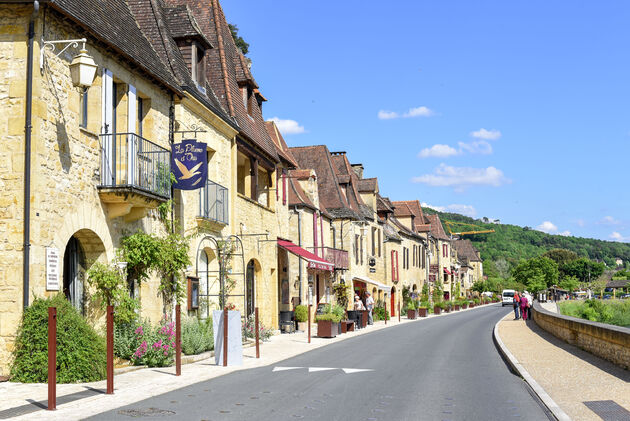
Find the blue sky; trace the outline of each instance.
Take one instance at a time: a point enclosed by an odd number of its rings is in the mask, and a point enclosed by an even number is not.
[[[630,242],[630,224],[627,165],[630,155],[630,58],[628,47],[630,36],[630,2],[610,1],[367,1],[223,0],[222,5],[229,22],[237,24],[244,39],[249,43],[254,75],[268,101],[262,109],[266,119],[277,118],[289,145],[327,144],[331,151],[346,150],[352,163],[364,163],[366,177],[378,177],[381,194],[394,200],[417,199],[432,206],[478,217],[499,218],[501,222],[533,227],[552,233]]]

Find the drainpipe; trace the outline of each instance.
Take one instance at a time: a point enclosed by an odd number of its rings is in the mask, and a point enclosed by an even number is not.
[[[23,308],[25,309],[29,306],[30,244],[30,213],[31,153],[32,110],[33,70],[33,55],[35,31],[34,29],[35,21],[38,16],[39,10],[39,1],[34,0],[34,9],[29,22],[28,33],[27,74],[26,99],[25,128],[25,154],[24,177],[24,226],[23,233],[24,237],[23,252]]]
[[[299,272],[298,276],[299,282],[299,293],[300,303],[301,305],[302,299],[302,260],[300,257],[298,260],[299,268]],[[297,213],[298,219],[298,246],[302,246],[301,239],[301,214],[298,210],[296,205],[295,207],[295,212]]]

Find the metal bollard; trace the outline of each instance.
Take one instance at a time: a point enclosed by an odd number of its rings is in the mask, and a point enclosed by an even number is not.
[[[260,358],[259,343],[259,312],[258,307],[255,307],[255,317],[256,343],[256,358]]]
[[[399,323],[401,321],[400,306],[400,302],[398,302],[398,319]]]
[[[225,307],[224,308],[224,323],[223,328],[224,326],[223,332],[224,336],[223,341],[223,366],[226,367],[228,363],[227,364],[228,340],[228,310],[227,306]]]
[[[57,313],[55,307],[48,307],[48,406],[47,410],[56,410],[56,329],[56,321]]]
[[[181,376],[181,308],[178,303],[176,306],[176,376]]]
[[[106,339],[107,346],[106,355],[107,361],[107,394],[114,394],[114,369],[113,356],[114,340],[113,327],[114,323],[113,318],[114,312],[114,308],[112,305],[108,305],[107,308],[106,326],[107,334],[107,341]]]
[[[308,307],[308,343],[311,343],[311,304],[309,304]]]
[[[384,319],[385,325],[387,325],[387,307],[386,302],[385,300],[384,305],[385,312]]]

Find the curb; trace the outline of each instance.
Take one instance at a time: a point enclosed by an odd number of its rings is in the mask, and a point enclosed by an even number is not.
[[[502,341],[499,335],[498,330],[499,324],[506,318],[510,316],[510,313],[496,323],[493,330],[493,337],[500,352],[512,370],[527,382],[537,396],[545,406],[558,421],[571,421],[571,419],[558,405],[540,385],[534,379],[524,367],[519,362],[509,350]]]

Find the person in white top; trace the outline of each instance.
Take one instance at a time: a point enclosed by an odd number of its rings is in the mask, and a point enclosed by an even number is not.
[[[366,300],[366,305],[368,312],[368,323],[369,325],[373,325],[373,316],[372,314],[374,306],[374,301],[369,292],[366,292],[367,297]]]
[[[355,295],[354,308],[354,310],[365,310],[365,308],[362,301],[360,299],[359,295]]]

